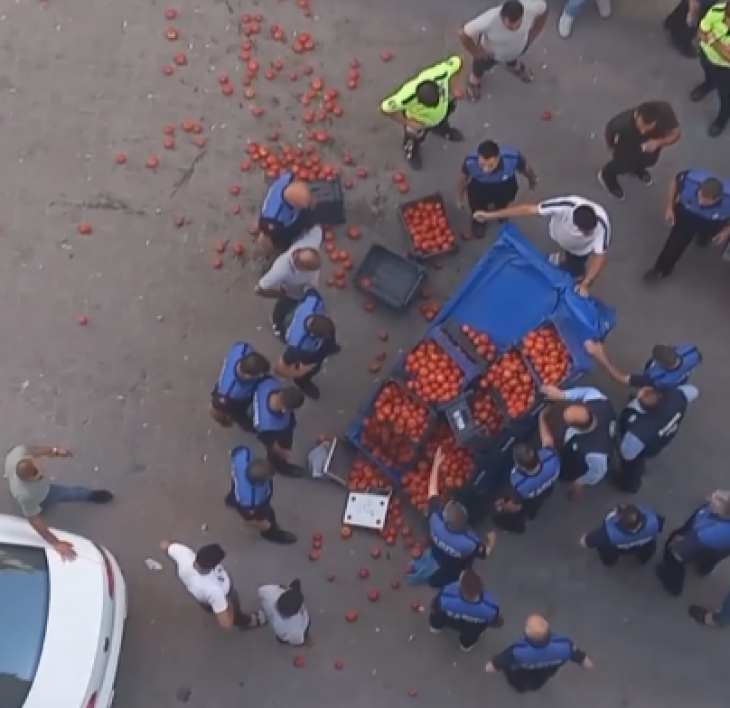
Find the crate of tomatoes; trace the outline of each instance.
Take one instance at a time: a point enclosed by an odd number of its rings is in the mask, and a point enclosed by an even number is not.
[[[419,400],[398,381],[391,379],[384,382],[376,392],[364,414],[360,426],[348,436],[354,445],[397,481],[402,473],[410,469],[417,463],[424,445],[432,434],[436,423],[436,413]]]
[[[500,395],[493,389],[480,383],[479,386],[463,394],[444,408],[443,413],[450,426],[454,437],[460,446],[475,450],[487,450],[501,447],[508,432],[507,427],[508,417]]]
[[[521,348],[525,357],[531,365],[540,383],[544,385],[561,385],[580,374],[570,350],[557,328],[552,322],[547,322],[526,335],[521,342]]]
[[[398,208],[399,217],[406,233],[411,242],[411,255],[418,260],[426,260],[451,253],[457,250],[457,240],[455,232],[449,221],[444,201],[439,192],[419,199],[402,204]]]

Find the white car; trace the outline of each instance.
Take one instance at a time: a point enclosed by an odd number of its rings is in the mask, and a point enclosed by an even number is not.
[[[118,563],[108,550],[82,537],[62,531],[55,532],[60,538],[73,544],[78,557],[72,562],[66,561],[38,535],[25,519],[0,513],[0,707],[5,708],[108,708],[112,703],[127,611],[127,595],[126,584]]]

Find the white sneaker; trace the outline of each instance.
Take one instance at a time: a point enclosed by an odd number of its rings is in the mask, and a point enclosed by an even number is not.
[[[441,629],[437,629],[429,625],[429,629],[430,633],[435,634],[439,634],[441,633]]]
[[[563,12],[559,18],[558,27],[558,32],[560,37],[564,39],[568,38],[571,35],[574,21],[574,18],[564,12]]]
[[[610,17],[612,13],[611,0],[594,0],[599,14],[602,18],[606,19]]]

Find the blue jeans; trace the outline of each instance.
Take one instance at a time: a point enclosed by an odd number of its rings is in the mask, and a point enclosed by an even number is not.
[[[91,496],[94,490],[80,486],[74,486],[51,484],[49,492],[46,498],[41,505],[42,510],[45,511],[56,504],[68,502],[82,502],[91,500]]]
[[[564,13],[572,18],[576,18],[579,13],[584,5],[592,0],[567,0],[563,10]]]
[[[713,614],[713,619],[716,624],[720,626],[725,626],[730,625],[730,590],[725,598],[719,611]]]

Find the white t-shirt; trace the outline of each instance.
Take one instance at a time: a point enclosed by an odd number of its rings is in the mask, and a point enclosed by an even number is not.
[[[576,256],[586,256],[592,253],[603,254],[608,250],[611,238],[611,227],[609,218],[604,208],[596,203],[579,196],[563,196],[543,201],[538,205],[539,215],[549,217],[549,234],[552,240],[567,252]],[[598,219],[598,223],[592,234],[586,235],[579,230],[573,222],[573,211],[580,206],[590,206],[594,211]]]
[[[294,253],[299,250],[310,248],[319,250],[323,240],[323,232],[320,226],[315,226],[305,234],[286,251],[276,258],[270,270],[262,276],[258,284],[262,290],[273,290],[284,288],[288,296],[295,299],[302,299],[306,289],[318,287],[319,271],[298,271],[294,262]]]
[[[258,592],[262,608],[270,625],[278,639],[285,643],[296,646],[303,645],[306,640],[306,632],[310,623],[310,619],[304,604],[297,614],[289,618],[281,617],[276,608],[276,603],[280,597],[286,590],[278,585],[264,585],[259,588]]]
[[[208,605],[216,615],[225,611],[228,606],[227,597],[231,589],[231,583],[228,574],[221,564],[209,573],[205,574],[200,573],[194,566],[196,553],[191,549],[179,543],[171,543],[167,551],[170,558],[176,563],[178,576],[189,592],[198,602]]]
[[[515,31],[506,27],[500,15],[502,5],[489,9],[466,24],[463,29],[464,33],[492,53],[497,61],[504,62],[510,62],[519,58],[525,52],[529,33],[536,19],[544,14],[547,10],[546,2],[542,0],[521,0],[524,12],[521,24]]]

